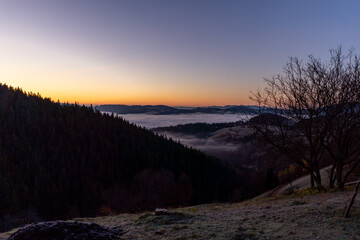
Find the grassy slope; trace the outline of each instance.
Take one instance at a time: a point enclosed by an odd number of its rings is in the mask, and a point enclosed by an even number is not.
[[[112,216],[82,219],[76,219],[82,221],[93,222],[110,227],[118,226],[127,232],[121,239],[219,239],[328,239],[360,239],[360,204],[358,199],[355,203],[350,218],[346,219],[341,218],[353,191],[344,192],[326,193],[301,196],[297,193],[290,196],[282,196],[252,200],[234,204],[215,204],[201,205],[192,207],[175,209],[181,215],[175,216],[155,216],[151,213],[135,214],[124,214]]]
[[[306,175],[306,176],[301,177],[292,181],[292,182],[288,184],[284,184],[277,187],[258,196],[257,198],[266,197],[272,197],[285,194],[291,191],[290,189],[292,189],[295,191],[310,188],[311,184],[310,183],[310,175]],[[330,171],[331,167],[331,165],[320,170],[321,177],[323,186],[329,186],[329,176],[328,172]]]

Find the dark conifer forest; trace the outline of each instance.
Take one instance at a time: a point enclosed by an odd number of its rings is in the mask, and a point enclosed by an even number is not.
[[[82,216],[91,216],[121,212],[132,212],[162,207],[175,206],[232,200],[234,191],[238,196],[247,189],[238,174],[219,160],[208,156],[196,150],[190,149],[177,142],[155,134],[143,128],[134,125],[116,116],[104,115],[90,107],[80,106],[76,104],[62,104],[40,96],[0,84],[0,218],[4,222],[7,217],[14,216],[43,219],[65,219]]]

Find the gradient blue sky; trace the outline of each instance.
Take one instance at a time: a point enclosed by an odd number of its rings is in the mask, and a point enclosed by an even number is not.
[[[360,1],[324,1],[309,0],[297,1],[293,0],[281,1],[232,1],[220,0],[216,1],[128,0],[53,0],[0,0],[0,82],[42,94],[55,100],[74,102],[99,104],[103,103],[126,104],[208,105],[252,104],[248,98],[251,90],[255,90],[263,85],[263,78],[279,73],[290,56],[305,58],[311,53],[324,59],[328,58],[328,50],[342,44],[345,50],[353,47],[359,51],[360,39]]]

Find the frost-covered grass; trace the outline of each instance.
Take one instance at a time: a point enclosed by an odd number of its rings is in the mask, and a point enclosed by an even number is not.
[[[179,214],[172,216],[156,216],[151,212],[136,214],[122,214],[115,216],[75,219],[81,221],[94,222],[104,226],[112,227],[116,226],[122,228],[125,232],[121,239],[175,239],[179,240],[192,239],[228,239],[232,240],[249,239],[360,239],[360,197],[355,203],[349,219],[342,218],[346,206],[352,194],[352,191],[336,192],[328,192],[315,194],[309,190],[288,196],[281,196],[252,200],[240,203],[228,204],[209,204],[184,208],[172,209]]]
[[[346,205],[351,196],[352,191],[338,192],[328,192],[315,194],[313,191],[303,191],[289,196],[252,200],[235,204],[215,204],[201,205],[192,207],[175,209],[180,214],[175,216],[156,216],[152,213],[134,214],[124,214],[113,216],[81,220],[95,222],[107,226],[119,226],[127,232],[122,239],[231,239],[325,239],[360,239],[360,199],[356,203],[349,219],[342,218]]]

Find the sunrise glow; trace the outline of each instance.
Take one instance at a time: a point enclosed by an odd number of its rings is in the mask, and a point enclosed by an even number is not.
[[[29,91],[38,92],[43,96],[64,102],[79,102],[83,104],[158,104],[191,106],[253,104],[249,99],[250,91],[255,90],[263,83],[263,78],[279,73],[290,55],[304,57],[311,53],[321,56],[326,55],[328,50],[341,44],[345,47],[357,47],[358,42],[350,40],[360,38],[359,32],[347,30],[360,21],[359,15],[350,4],[336,2],[331,4],[327,2],[327,8],[323,10],[322,1],[304,3],[289,3],[285,1],[255,3],[251,1],[227,1],[221,4],[216,1],[180,1],[176,2],[156,1],[152,5],[147,1],[107,1],[107,5],[96,1],[36,1],[17,1],[0,1],[0,82]],[[328,11],[326,24],[316,13],[320,10]],[[341,16],[336,18],[330,13],[336,9]],[[306,37],[311,35],[311,45]],[[332,35],[333,29],[337,29],[336,35]],[[287,18],[288,14],[293,14],[293,18]]]

